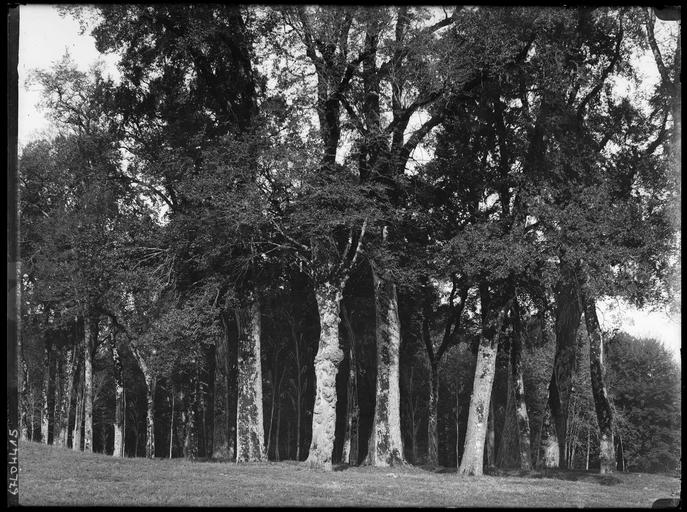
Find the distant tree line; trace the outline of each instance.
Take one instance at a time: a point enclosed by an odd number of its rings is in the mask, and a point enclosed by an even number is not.
[[[655,471],[674,470],[680,458],[679,369],[659,343],[601,332],[596,302],[611,295],[637,306],[672,303],[679,291],[680,34],[645,8],[254,7],[169,4],[64,8],[89,28],[99,51],[118,55],[119,80],[106,77],[101,67],[80,72],[69,56],[32,76],[59,134],[27,144],[20,157],[22,308],[20,375],[22,437],[46,443],[121,456],[211,458],[241,462],[290,459],[328,470],[335,464],[458,466],[460,473],[478,475],[498,468],[562,467]],[[661,76],[653,89],[643,91],[636,58],[649,53]],[[640,92],[623,94],[623,83]]]

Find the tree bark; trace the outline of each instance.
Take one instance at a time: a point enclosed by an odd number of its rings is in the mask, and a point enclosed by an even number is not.
[[[77,367],[77,390],[75,412],[75,420],[72,438],[72,449],[75,451],[81,451],[82,437],[83,411],[84,385],[84,377],[80,367]]]
[[[98,335],[98,319],[89,315],[85,315],[84,320],[84,435],[84,452],[93,452],[93,359],[95,347]]]
[[[435,360],[430,363],[430,381],[428,410],[428,440],[427,445],[428,455],[427,464],[434,466],[438,466],[438,406],[439,386],[438,365]]]
[[[124,394],[123,375],[121,359],[114,336],[110,336],[110,347],[113,360],[113,364],[115,387],[115,412],[113,454],[114,457],[123,457],[124,451],[124,430],[123,426],[124,414],[124,406],[123,402]]]
[[[594,299],[588,296],[585,299],[585,320],[590,343],[590,364],[591,384],[599,430],[599,443],[600,473],[611,473],[615,470],[616,464],[615,449],[613,435],[613,413],[605,385],[605,368],[603,358],[603,343]]]
[[[28,413],[31,401],[30,397],[31,393],[29,383],[28,367],[23,356],[23,351],[20,344],[18,348],[20,361],[19,362],[20,367],[18,373],[20,382],[18,383],[18,387],[20,390],[20,403],[21,407],[20,422],[20,440],[25,441],[30,440],[32,436],[31,433],[32,425],[28,426],[29,420],[29,415]],[[18,343],[21,344],[21,337],[20,335]]]
[[[560,457],[559,443],[554,422],[551,411],[550,405],[552,401],[551,397],[552,387],[550,384],[549,391],[549,397],[542,420],[542,426],[540,430],[540,445],[541,455],[540,465],[545,468],[552,468],[559,467]]]
[[[343,294],[341,287],[331,283],[326,283],[315,290],[320,324],[320,334],[318,350],[314,360],[315,372],[315,401],[313,410],[312,431],[312,438],[308,457],[305,462],[311,467],[331,470],[335,432],[337,393],[336,388],[336,377],[339,365],[343,358],[343,353],[339,345],[340,306]]]
[[[400,383],[399,379],[400,361],[400,326],[396,288],[394,283],[373,271],[375,294],[377,361],[376,397],[375,410],[367,457],[367,464],[379,467],[386,467],[399,464],[405,464],[400,424]]]
[[[357,365],[355,345],[355,338],[351,322],[345,307],[342,305],[342,314],[349,333],[349,376],[347,388],[347,422],[346,431],[342,455],[342,461],[351,465],[357,465],[359,452],[359,415],[360,413],[358,401],[357,370]]]
[[[243,307],[236,310],[236,317],[238,329],[238,382],[236,443],[237,447],[236,462],[257,462],[266,460],[264,444],[263,406],[262,393],[262,376],[260,350],[260,310],[258,300],[249,295]]]
[[[174,421],[175,391],[173,387],[171,395],[172,395],[171,403],[170,424],[170,430],[169,439],[170,437],[169,446],[169,458],[171,459],[173,455],[173,449],[174,427]]]
[[[156,376],[150,372],[146,372],[144,375],[146,386],[146,402],[147,406],[146,423],[146,458],[155,458],[155,442],[154,403],[156,384]]]
[[[567,422],[577,351],[577,332],[581,318],[581,307],[578,295],[578,287],[573,270],[568,263],[561,263],[561,278],[556,290],[556,319],[555,323],[556,341],[556,351],[549,395],[549,406],[552,418],[555,425],[559,453],[557,457],[559,467],[563,468],[567,466],[565,449],[567,432]],[[549,445],[548,449],[550,453],[549,464],[556,460],[552,451],[553,447]]]
[[[496,447],[495,444],[495,429],[493,400],[490,400],[489,415],[487,427],[485,458],[485,462],[489,470],[492,470],[495,466]]]
[[[516,327],[512,341],[511,348],[511,376],[513,380],[513,397],[515,404],[519,443],[520,463],[521,470],[526,471],[531,471],[530,423],[525,398],[524,380],[522,362],[522,349],[524,337],[521,322],[519,306],[517,300],[514,300],[514,314]]]
[[[41,444],[48,444],[49,436],[49,409],[50,383],[51,351],[50,345],[46,343],[43,356],[44,366],[44,372],[41,391],[42,396],[41,423]]]
[[[68,439],[69,423],[71,404],[73,394],[74,376],[74,370],[77,355],[75,350],[71,347],[67,347],[64,353],[64,360],[63,364],[64,372],[64,382],[66,386],[66,390],[62,394],[62,399],[60,402],[60,409],[58,414],[59,422],[59,430],[57,438],[57,444],[63,447],[67,447]]]
[[[207,368],[205,372],[207,383],[207,391],[204,396],[205,432],[205,451],[208,458],[213,457],[215,432],[214,428],[215,422],[215,399],[216,389],[215,385],[216,363],[216,348],[214,344],[211,344],[206,347],[206,354]]]
[[[64,354],[65,350],[53,346],[53,367],[54,371],[53,378],[53,401],[52,414],[53,418],[52,427],[52,434],[53,444],[57,446],[61,446],[60,439],[62,416],[62,402],[64,398],[64,393],[62,380],[64,371],[64,364],[62,358]]]
[[[495,319],[488,321],[489,307],[486,298],[487,292],[482,284],[481,288],[483,324],[481,334],[468,416],[468,422],[464,450],[459,472],[462,474],[479,476],[483,474],[484,448],[487,431],[487,427],[495,369],[496,358],[501,329],[507,307],[502,308]]]

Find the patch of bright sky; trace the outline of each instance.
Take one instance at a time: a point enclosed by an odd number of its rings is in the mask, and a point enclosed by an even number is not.
[[[36,88],[28,88],[24,85],[31,69],[47,69],[68,51],[80,70],[86,71],[99,60],[104,61],[106,73],[116,79],[118,75],[116,67],[117,58],[114,54],[102,55],[96,50],[94,40],[88,33],[80,34],[79,22],[68,16],[61,17],[55,5],[22,5],[20,9],[19,76],[19,104],[18,135],[20,148],[40,137],[42,133],[51,133],[50,122],[38,107],[41,92]],[[671,318],[664,312],[637,309],[614,299],[599,302],[599,315],[603,328],[610,330],[617,328],[637,337],[653,337],[663,342],[679,361],[681,344],[680,331],[680,316]],[[651,53],[638,56],[638,66],[643,90],[647,91],[658,80],[656,67]],[[635,85],[626,80],[618,80],[615,86],[619,93],[634,96],[640,92]],[[419,164],[431,157],[424,147],[418,146],[412,157]],[[413,124],[420,125],[424,120],[421,112]],[[669,30],[666,25],[660,27],[664,30]]]

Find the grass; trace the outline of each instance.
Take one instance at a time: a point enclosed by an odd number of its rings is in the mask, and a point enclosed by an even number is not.
[[[102,454],[88,454],[26,441],[19,446],[19,467],[20,505],[162,505],[209,506],[384,506],[461,507],[650,507],[656,499],[679,495],[680,479],[668,476],[643,474],[617,474],[607,478],[595,474],[555,472],[548,475],[463,477],[453,472],[435,472],[411,466],[402,468],[341,467],[332,472],[310,470],[295,462],[244,464],[174,460],[118,459]]]

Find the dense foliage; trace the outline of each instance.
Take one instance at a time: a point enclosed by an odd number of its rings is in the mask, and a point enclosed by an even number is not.
[[[658,342],[616,335],[609,340],[594,323],[599,298],[619,296],[636,306],[677,303],[680,241],[679,104],[680,36],[667,24],[657,39],[652,11],[638,8],[245,7],[206,5],[118,5],[64,9],[89,26],[99,51],[116,53],[121,77],[112,81],[98,67],[82,73],[68,57],[31,78],[43,89],[44,105],[59,135],[27,144],[21,154],[22,314],[22,417],[25,437],[79,447],[81,424],[92,420],[94,450],[131,455],[232,459],[237,455],[237,402],[245,391],[241,363],[247,361],[245,313],[259,303],[254,334],[261,358],[260,390],[265,449],[269,459],[306,459],[311,436],[325,323],[323,291],[340,290],[332,332],[338,336],[343,361],[336,360],[334,461],[364,461],[374,424],[380,369],[379,282],[395,283],[388,302],[395,306],[400,337],[400,416],[406,460],[414,464],[458,466],[465,450],[485,349],[493,350],[493,384],[479,391],[492,400],[477,422],[486,425],[484,456],[487,468],[539,465],[549,413],[565,415],[562,445],[568,468],[600,467],[604,400],[609,396],[619,469],[672,472],[679,462],[679,369]],[[618,84],[643,89],[636,58],[650,54],[659,69],[659,84],[636,99]],[[567,339],[569,390],[560,383],[565,411],[551,410],[551,391]],[[82,419],[84,394],[92,393],[93,417]]]

